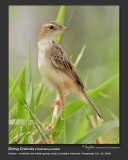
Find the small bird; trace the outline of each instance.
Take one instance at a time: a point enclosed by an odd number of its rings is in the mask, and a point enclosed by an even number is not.
[[[37,38],[38,44],[38,65],[40,73],[42,76],[44,82],[50,90],[55,89],[59,95],[60,99],[61,100],[55,100],[53,107],[57,104],[60,106],[58,117],[60,116],[64,106],[65,102],[65,98],[71,94],[72,93],[74,94],[85,103],[88,101],[101,119],[103,119],[96,107],[95,105],[89,97],[84,90],[84,86],[82,81],[78,73],[78,72],[71,61],[68,57],[68,56],[63,50],[60,46],[55,40],[55,38],[65,30],[68,30],[68,28],[55,21],[51,21],[46,23],[41,27],[41,28]],[[65,93],[69,93],[66,96]]]

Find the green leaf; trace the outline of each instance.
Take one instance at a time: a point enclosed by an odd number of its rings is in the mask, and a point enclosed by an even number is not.
[[[17,119],[24,119],[25,115],[25,108],[19,103],[18,102],[17,111]],[[21,85],[20,83],[20,88],[23,94],[25,99],[26,99],[26,82],[25,69],[22,76]]]
[[[68,125],[71,125],[72,124],[72,120],[73,118],[73,123],[76,125],[72,125],[71,129],[69,131],[70,133],[67,138],[68,143],[71,143],[76,140],[83,136],[88,130],[89,124],[88,119],[85,114],[84,108],[81,108],[79,111],[71,116],[69,120],[71,124]],[[77,127],[77,131],[76,129]]]
[[[115,120],[113,121],[109,121],[104,123],[96,128],[93,129],[88,132],[86,133],[88,134],[86,134],[81,138],[74,142],[73,144],[91,144],[95,142],[98,137],[103,135],[105,133],[111,130],[112,129],[119,127],[119,121]]]
[[[61,6],[58,14],[57,19],[56,21],[62,24],[64,23],[65,14],[66,10],[66,6]],[[60,34],[56,39],[56,40],[59,44],[61,39],[62,34]]]
[[[64,23],[65,14],[66,10],[66,6],[61,6],[58,14],[57,19],[56,21],[62,24]]]
[[[66,23],[66,27],[68,27],[74,13],[76,9],[76,7],[73,7],[72,11]],[[62,38],[64,34],[64,32],[62,32],[61,36],[60,34],[60,38],[61,39],[57,40],[60,44]]]
[[[18,86],[15,92],[14,91],[14,96],[17,101],[23,106],[26,108],[24,109],[28,109],[28,105],[24,97],[24,96],[19,87]],[[30,114],[38,131],[42,138],[45,140],[40,130],[39,131],[39,126],[38,128],[37,123],[41,128],[42,129],[43,129],[42,125],[33,113],[30,111]],[[27,143],[28,141],[29,135],[25,134],[25,136],[23,140],[22,139],[22,143]],[[29,120],[29,124],[30,122],[32,120]],[[30,125],[28,126],[33,126],[31,125]],[[31,129],[30,127],[29,129]]]
[[[119,77],[119,74],[116,75],[109,79],[101,85],[95,89],[91,91],[88,95],[92,98],[95,96],[107,86],[114,80],[118,77]]]
[[[26,132],[27,132],[29,124],[30,116],[29,106],[26,114],[25,124]]]
[[[57,140],[63,126],[64,122],[65,121],[60,119],[62,118],[59,117],[54,128],[54,129],[52,133],[53,141],[56,141]]]
[[[31,98],[29,100],[28,102],[27,100],[27,104],[30,106],[30,110],[33,114],[34,112],[34,98],[33,87],[32,76],[32,72],[31,59],[30,45],[30,42],[29,44],[29,82],[27,90],[27,97]]]
[[[9,133],[9,139],[10,137],[9,142],[10,143],[15,136],[17,136],[19,130],[21,126],[19,124],[16,128]]]
[[[8,143],[11,144],[23,144],[21,143],[20,142],[22,138],[23,138],[25,134],[23,133],[19,134],[21,135],[17,135]],[[27,136],[29,134],[30,136],[31,132],[27,132]]]
[[[32,92],[32,82],[29,82],[29,83],[27,87],[26,100],[26,101],[28,105],[29,106],[31,102]]]
[[[28,125],[29,123],[30,118],[31,120],[30,113],[30,112],[34,113],[34,97],[33,88],[32,77],[32,73],[31,58],[30,45],[30,41],[29,44],[29,81],[26,94],[26,99],[28,107],[27,108],[26,123],[25,127],[26,129],[25,131],[27,132],[25,133],[30,132],[33,130],[33,125]],[[28,143],[28,139],[29,135],[25,134],[24,140],[23,142],[24,144]]]
[[[25,130],[25,134],[24,139],[22,143],[25,144],[29,143],[28,142],[28,139],[29,135],[27,133],[29,129],[30,131],[29,127],[30,115],[30,110],[29,109],[31,108],[28,107],[25,121],[25,128],[24,126]],[[31,126],[32,126],[32,125],[31,124]]]
[[[52,115],[48,116],[43,122],[43,126],[45,124],[50,124],[52,120]]]
[[[9,75],[9,90],[10,90],[14,82],[13,77],[12,79],[11,75]]]
[[[76,60],[74,64],[74,65],[76,68],[79,63],[81,59],[86,48],[86,45],[84,45],[81,51]]]
[[[40,108],[49,96],[50,94],[50,92],[44,84],[44,86],[42,92],[42,96],[41,94],[42,100],[39,102],[38,100],[39,103],[36,105],[35,110],[36,111]]]
[[[98,94],[103,97],[106,98],[111,98],[111,96],[106,94],[102,92],[99,92]]]
[[[76,100],[68,104],[64,107],[64,118],[66,118],[70,116],[70,115],[74,113],[86,104],[80,100]]]
[[[118,117],[114,115],[112,111],[108,109],[108,111],[113,119],[116,120],[118,120]]]
[[[35,102],[35,106],[36,105],[39,103],[40,99],[44,86],[42,83],[38,88],[38,89],[35,95],[35,88],[34,91]]]
[[[20,103],[21,106],[23,106],[27,104],[24,96],[22,92],[19,87],[17,87],[14,93],[14,96],[18,103]]]
[[[27,144],[28,142],[29,135],[27,133],[30,129],[29,125],[30,126],[29,124],[31,123],[29,123],[30,119],[30,107],[27,107],[26,117],[25,121],[25,125],[22,131],[25,133],[24,140],[23,138],[22,144]],[[31,126],[33,126],[32,124]]]
[[[18,103],[12,107],[9,112],[9,120],[14,114],[15,113],[16,113],[17,108],[18,104]]]
[[[113,139],[115,142],[115,144],[119,144],[119,138],[114,137]]]
[[[9,125],[19,125],[20,124],[20,125],[25,125],[25,119],[11,119],[11,120],[9,120]],[[29,125],[34,125],[34,123],[33,120],[31,120],[29,121]],[[16,122],[15,122],[16,121]],[[14,124],[15,123],[15,124]]]
[[[13,106],[9,112],[9,118],[11,118],[16,111],[19,104],[24,110],[24,108],[25,107],[21,106],[25,104],[25,98],[23,98],[23,96],[21,92],[21,89],[19,89],[18,85],[14,92],[14,96],[18,103],[17,104]],[[9,83],[13,84],[14,82],[13,78],[10,76],[9,77]],[[24,79],[22,76],[22,81]],[[24,71],[25,71],[25,70],[24,69]],[[24,73],[23,72],[23,74],[24,74]],[[22,112],[21,111],[21,113],[22,113]]]
[[[11,100],[14,92],[18,85],[18,81],[19,82],[22,75],[25,69],[27,64],[25,64],[25,65],[18,76],[16,80],[13,84],[9,92],[9,104]]]
[[[59,138],[59,144],[66,144],[66,129],[65,125],[66,125],[64,120],[64,124],[61,130]]]
[[[17,87],[16,91],[17,90],[19,91],[14,93],[17,93],[15,94],[14,95],[15,99],[23,106],[24,106],[26,110],[28,109],[28,105],[20,89],[20,88]],[[35,123],[35,120],[38,124],[38,126],[39,124],[41,128],[42,125],[33,113],[30,111],[31,116]]]
[[[77,6],[73,7],[72,11],[66,23],[66,26],[69,26],[69,24],[74,14],[77,7],[75,7]]]

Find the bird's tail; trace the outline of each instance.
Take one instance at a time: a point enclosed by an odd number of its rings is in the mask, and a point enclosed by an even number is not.
[[[98,110],[95,105],[89,97],[83,89],[82,92],[83,93],[85,97],[91,105],[99,117],[100,118],[103,120],[103,118],[100,114]]]

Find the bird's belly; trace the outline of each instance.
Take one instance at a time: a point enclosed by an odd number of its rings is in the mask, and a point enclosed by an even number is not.
[[[65,73],[54,66],[49,58],[44,55],[40,54],[39,53],[38,60],[38,65],[40,73],[42,76],[42,78],[45,84],[46,84],[50,91],[51,90],[52,92],[52,89],[56,89],[56,91],[58,87],[62,89],[63,91],[67,92],[67,90],[70,90],[76,86],[76,82],[72,79],[66,74]]]
[[[39,54],[38,61],[38,65],[40,73],[44,82],[50,90],[51,90],[56,87],[56,85],[58,82],[59,81],[57,71],[55,67],[53,65],[50,59],[44,56],[40,55]]]

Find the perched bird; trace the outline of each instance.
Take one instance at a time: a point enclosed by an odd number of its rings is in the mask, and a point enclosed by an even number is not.
[[[84,90],[84,86],[82,81],[78,73],[78,72],[71,61],[68,57],[67,55],[60,46],[55,40],[56,36],[57,36],[65,30],[68,30],[68,28],[55,21],[51,21],[46,23],[45,23],[41,28],[37,38],[38,42],[38,65],[40,73],[42,76],[44,82],[50,90],[55,89],[58,93],[60,97],[60,100],[56,100],[53,106],[52,106],[53,108],[56,104],[60,105],[60,110],[58,116],[59,117],[63,109],[65,102],[65,98],[72,93],[74,94],[80,99],[84,102],[88,101],[92,106],[100,118],[103,119],[96,107]],[[65,93],[69,93],[66,96]]]

